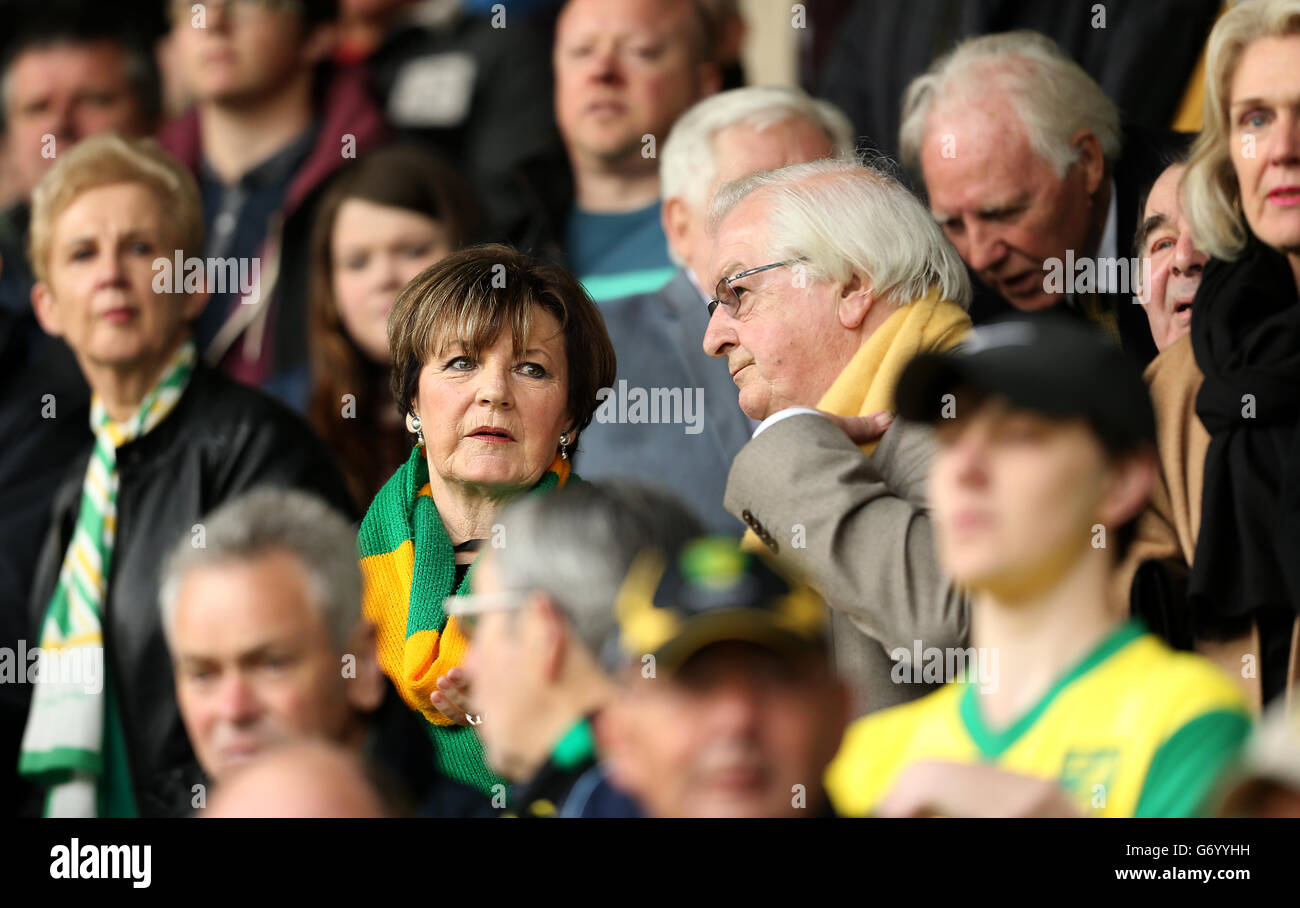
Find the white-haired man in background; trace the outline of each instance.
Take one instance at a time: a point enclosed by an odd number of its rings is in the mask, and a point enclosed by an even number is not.
[[[959,645],[966,635],[966,601],[941,576],[934,556],[923,486],[934,445],[928,429],[889,419],[897,376],[917,352],[950,349],[968,334],[970,286],[964,265],[922,204],[889,174],[851,161],[830,160],[799,164],[742,179],[719,190],[710,215],[715,239],[706,273],[715,289],[704,347],[711,356],[725,357],[746,415],[762,422],[731,468],[724,502],[774,553],[816,584],[832,609],[832,636],[836,668],[853,689],[859,714],[911,698],[925,691],[905,665],[893,665],[921,647]]]
[[[656,292],[625,297],[602,304],[602,312],[618,357],[618,381],[583,438],[577,464],[588,479],[627,477],[662,483],[666,481],[698,510],[712,532],[734,535],[742,528],[722,505],[727,470],[754,428],[739,408],[726,368],[703,353],[700,343],[708,323],[704,277],[711,241],[706,230],[709,203],[720,185],[750,174],[805,161],[851,154],[854,142],[851,124],[838,109],[790,87],[747,87],[720,93],[695,104],[677,121],[662,148],[659,173],[664,199],[660,213],[671,257],[679,269],[671,282]]]
[[[1035,311],[1063,304],[1109,331],[1143,365],[1156,354],[1145,314],[1135,302],[1136,289],[1130,257],[1138,202],[1163,169],[1164,156],[1179,150],[1176,133],[1157,134],[1121,126],[1119,109],[1098,84],[1049,38],[1033,31],[1016,31],[968,39],[911,82],[904,97],[899,149],[904,163],[921,175],[934,217],[979,280],[972,316],[977,324],[1009,310]],[[1083,269],[1085,260],[1092,262],[1092,277]]]

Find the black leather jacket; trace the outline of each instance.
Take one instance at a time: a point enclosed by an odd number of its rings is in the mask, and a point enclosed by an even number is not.
[[[114,692],[122,721],[137,807],[141,816],[181,816],[191,811],[192,787],[202,779],[177,708],[170,659],[161,624],[158,596],[160,564],[167,551],[217,506],[258,485],[289,486],[316,493],[354,521],[357,516],[343,477],[327,448],[296,413],[200,364],[175,408],[152,432],[118,449],[117,530],[103,619],[107,681]],[[74,527],[90,450],[77,460],[55,495],[52,522],[36,568],[31,601],[31,639],[36,641]]]

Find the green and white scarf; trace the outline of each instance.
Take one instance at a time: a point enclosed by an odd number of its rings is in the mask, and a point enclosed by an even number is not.
[[[47,788],[45,816],[78,817],[130,814],[135,812],[119,719],[108,680],[108,663],[104,656],[102,622],[114,549],[119,481],[115,455],[119,447],[150,432],[173,410],[189,382],[196,358],[193,340],[186,340],[171,357],[159,381],[144,398],[135,414],[123,424],[112,421],[98,395],[92,398],[90,420],[95,443],[85,475],[76,524],[42,626],[40,668],[22,744],[19,772]]]

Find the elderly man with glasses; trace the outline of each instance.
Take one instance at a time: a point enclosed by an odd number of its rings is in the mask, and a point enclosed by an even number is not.
[[[722,505],[727,471],[756,426],[740,409],[725,365],[708,357],[699,346],[709,320],[706,305],[713,286],[705,274],[710,248],[707,232],[709,204],[720,186],[756,172],[853,152],[852,127],[841,112],[793,87],[750,86],[716,94],[694,105],[675,122],[659,156],[663,227],[677,274],[668,284],[657,290],[603,302],[600,309],[617,354],[618,376],[577,451],[577,470],[588,480],[624,477],[654,482],[671,475],[674,489],[697,508],[711,533],[737,536],[743,528]],[[651,405],[649,414],[635,412],[647,398]]]
[[[892,420],[894,386],[904,365],[919,351],[947,349],[962,340],[971,326],[965,310],[972,292],[962,261],[923,206],[890,175],[852,161],[828,160],[790,166],[728,184],[717,193],[710,216],[714,242],[706,276],[716,284],[703,348],[709,355],[726,358],[744,412],[761,424],[731,466],[724,504],[780,559],[814,582],[830,606],[836,669],[851,685],[858,714],[911,699],[936,680],[911,662],[929,647],[960,646],[966,634],[966,600],[943,580],[935,560],[923,487],[933,447],[928,429]]]

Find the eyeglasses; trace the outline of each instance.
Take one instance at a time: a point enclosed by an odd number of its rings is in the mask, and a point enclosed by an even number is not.
[[[730,277],[724,277],[719,280],[715,288],[715,297],[708,302],[708,311],[710,318],[720,304],[730,316],[736,317],[739,310],[740,300],[739,295],[732,286],[733,282],[752,275],[769,270],[805,261],[806,257],[800,257],[762,266],[741,272]]]
[[[467,594],[448,598],[445,610],[456,617],[462,631],[467,638],[472,638],[476,630],[481,615],[486,612],[510,610],[522,607],[527,601],[527,596],[514,592]]]

